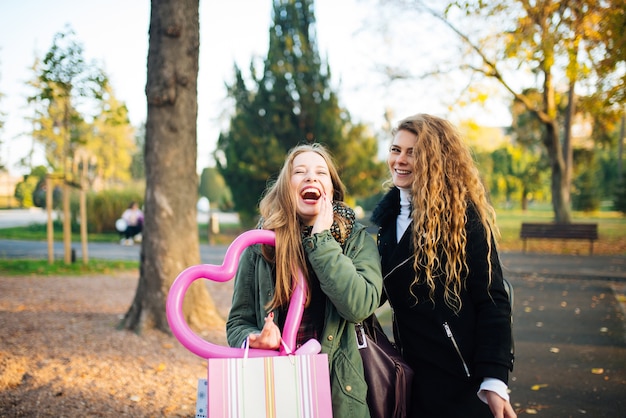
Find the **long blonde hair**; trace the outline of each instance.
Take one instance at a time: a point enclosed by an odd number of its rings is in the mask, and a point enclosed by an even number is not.
[[[414,260],[413,264],[416,272],[423,271],[423,277],[430,289],[430,295],[432,299],[438,280],[444,283],[444,297],[446,305],[458,313],[462,304],[460,295],[468,273],[466,254],[467,235],[466,230],[468,204],[473,206],[485,230],[488,249],[487,260],[489,267],[489,283],[491,283],[492,266],[491,262],[492,248],[492,235],[495,239],[500,235],[495,222],[496,217],[495,210],[488,201],[487,194],[469,148],[463,141],[461,134],[449,121],[427,114],[417,114],[401,120],[393,132],[393,136],[401,129],[417,135],[413,150],[413,168],[414,178],[411,189],[412,201]],[[420,279],[418,272],[411,286],[411,292]]]
[[[263,246],[263,253],[266,259],[276,264],[276,276],[275,293],[267,308],[271,310],[287,305],[293,290],[293,277],[297,277],[298,268],[308,280],[308,274],[304,251],[302,247],[301,226],[296,210],[296,204],[290,184],[294,158],[303,152],[314,152],[321,156],[327,164],[333,187],[333,202],[343,202],[345,193],[345,187],[340,178],[336,167],[330,154],[325,147],[318,143],[298,145],[289,151],[284,164],[276,180],[267,190],[259,205],[263,229],[274,230],[276,237],[276,247]],[[335,221],[341,221],[335,214]]]

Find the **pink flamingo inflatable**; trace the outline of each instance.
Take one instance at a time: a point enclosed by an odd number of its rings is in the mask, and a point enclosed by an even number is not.
[[[191,266],[180,273],[171,286],[167,299],[166,308],[167,319],[173,334],[189,351],[203,358],[224,358],[263,357],[292,354],[318,354],[321,348],[320,343],[313,339],[309,340],[297,350],[293,350],[296,345],[296,336],[302,317],[307,291],[306,282],[300,270],[295,280],[294,289],[282,333],[282,338],[284,343],[279,351],[259,349],[225,347],[208,342],[193,332],[184,319],[182,307],[185,294],[192,282],[199,279],[207,279],[219,282],[224,282],[232,279],[235,275],[241,253],[248,246],[258,244],[275,245],[275,232],[268,230],[257,229],[244,232],[235,239],[228,248],[223,262],[221,266],[206,264]]]

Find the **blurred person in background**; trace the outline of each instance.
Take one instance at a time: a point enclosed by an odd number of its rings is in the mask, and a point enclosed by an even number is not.
[[[121,217],[125,224],[125,228],[121,231],[124,237],[121,241],[121,245],[133,245],[134,241],[141,241],[141,236],[143,225],[144,215],[137,202],[133,201],[123,213]]]

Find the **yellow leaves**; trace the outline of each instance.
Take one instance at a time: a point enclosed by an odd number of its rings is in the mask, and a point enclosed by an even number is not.
[[[535,391],[539,391],[540,389],[545,388],[549,386],[548,384],[536,384],[532,386],[531,385],[531,390]]]
[[[592,368],[591,371],[592,374],[600,375],[604,373],[604,369],[602,368]]]

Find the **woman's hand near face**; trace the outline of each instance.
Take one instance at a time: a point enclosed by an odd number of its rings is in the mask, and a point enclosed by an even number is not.
[[[325,192],[320,198],[320,211],[315,220],[311,233],[312,234],[318,233],[331,228],[333,221],[333,205],[332,201],[328,195]]]
[[[254,348],[272,350],[280,349],[281,336],[281,332],[280,330],[273,320],[274,315],[271,312],[265,319],[264,326],[260,334],[249,334],[249,344],[250,348]]]

